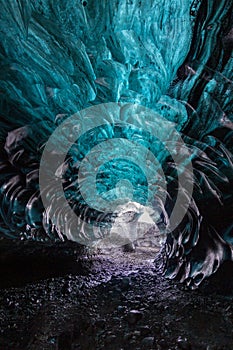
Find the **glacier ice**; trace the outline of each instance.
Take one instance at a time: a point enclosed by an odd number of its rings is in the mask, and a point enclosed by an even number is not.
[[[1,7],[0,28],[0,50],[1,60],[0,99],[1,103],[0,132],[1,151],[0,156],[0,229],[2,237],[19,238],[51,243],[66,239],[66,232],[60,232],[57,227],[60,219],[64,221],[64,228],[70,225],[60,207],[57,222],[52,222],[49,211],[44,209],[40,194],[39,181],[40,160],[47,141],[54,131],[74,114],[87,108],[111,102],[121,106],[132,104],[145,106],[175,125],[191,155],[194,178],[194,191],[186,214],[179,226],[167,235],[164,251],[166,258],[166,275],[195,286],[215,271],[224,260],[232,258],[233,232],[233,122],[232,107],[233,103],[232,12],[233,0],[221,0],[217,2],[182,0],[166,1],[112,0],[108,1],[40,0],[0,0]],[[57,166],[56,177],[63,177],[63,185],[67,200],[76,214],[85,221],[79,235],[96,234],[85,231],[85,222],[100,222],[104,227],[121,226],[112,213],[101,213],[88,205],[80,194],[77,173],[83,159],[90,149],[109,138],[135,139],[137,143],[153,151],[157,156],[166,180],[166,190],[154,186],[156,206],[161,208],[160,222],[167,227],[176,200],[179,182],[174,161],[165,148],[145,131],[144,121],[140,127],[113,125],[104,119],[104,125],[86,133],[71,147],[63,164]],[[111,160],[104,164],[103,156],[103,164],[96,179],[97,190],[106,200],[121,196],[146,208],[147,181],[137,164],[123,159]],[[80,125],[69,126],[68,130],[64,129],[64,139],[58,140],[51,155],[51,160],[55,166],[63,145]],[[48,196],[59,202],[59,194],[55,194],[49,182],[46,191]],[[161,133],[166,134],[168,123],[161,124]],[[158,173],[158,169],[148,166],[152,173]],[[190,174],[186,173],[187,182],[191,181]],[[94,230],[101,231],[101,225],[97,225]],[[166,192],[166,202],[160,202]],[[131,183],[131,187],[127,185],[124,179]],[[142,155],[138,152],[136,158]]]

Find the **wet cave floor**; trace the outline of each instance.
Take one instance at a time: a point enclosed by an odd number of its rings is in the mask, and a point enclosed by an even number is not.
[[[219,349],[233,350],[233,301],[232,282],[215,277],[204,283],[200,289],[192,291],[185,287],[172,281],[167,280],[159,273],[154,260],[155,252],[152,250],[138,249],[132,253],[124,253],[120,251],[100,253],[92,256],[79,259],[76,263],[66,260],[50,262],[32,260],[25,269],[22,261],[13,268],[2,266],[0,272],[1,281],[0,298],[0,350],[36,349],[49,350],[76,350],[80,349],[89,350],[107,349],[111,350],[162,349],[204,349],[208,350]]]

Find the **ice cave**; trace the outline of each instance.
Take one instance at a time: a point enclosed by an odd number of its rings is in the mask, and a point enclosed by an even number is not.
[[[0,146],[0,350],[39,350],[161,349],[233,350],[233,54],[233,0],[0,0],[1,7],[0,26]]]

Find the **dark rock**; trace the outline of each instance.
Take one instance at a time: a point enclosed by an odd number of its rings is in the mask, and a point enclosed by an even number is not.
[[[96,327],[101,329],[105,328],[106,323],[106,319],[98,319],[95,321],[95,325]]]
[[[129,277],[125,277],[123,278],[122,278],[121,282],[121,286],[122,290],[126,290],[129,289],[131,282]]]
[[[191,346],[187,339],[185,338],[179,337],[177,340],[178,349],[185,350],[191,350]]]
[[[166,350],[170,347],[169,346],[166,340],[165,339],[161,339],[158,343],[158,344],[160,347],[160,348],[165,350],[166,348]]]
[[[140,311],[136,310],[132,310],[127,314],[126,318],[129,324],[132,325],[136,324],[142,317],[143,315],[144,314]]]
[[[116,340],[116,335],[111,334],[111,335],[108,336],[105,341],[106,344],[114,343]]]
[[[131,333],[126,333],[124,336],[124,340],[126,341],[130,341],[128,340],[132,339],[133,335],[132,331]]]
[[[144,349],[148,350],[153,348],[154,346],[154,337],[146,337],[142,340],[141,345],[143,350]]]
[[[125,306],[119,305],[117,308],[117,309],[119,312],[123,312],[125,310]]]
[[[70,350],[72,345],[72,337],[70,333],[65,333],[67,332],[60,334],[58,340],[58,349],[61,350]]]
[[[134,243],[129,243],[123,246],[123,251],[129,253],[131,253],[135,251],[135,247]]]
[[[141,336],[146,336],[151,333],[151,330],[149,326],[140,326],[139,328],[138,326],[138,330],[140,331]]]

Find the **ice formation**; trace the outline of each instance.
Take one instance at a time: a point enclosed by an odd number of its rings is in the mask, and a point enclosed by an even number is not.
[[[1,144],[0,165],[0,229],[2,237],[28,239],[43,242],[52,243],[69,238],[66,228],[69,223],[63,224],[64,231],[59,230],[59,220],[65,220],[62,206],[57,214],[57,222],[52,222],[49,210],[44,210],[39,187],[39,169],[41,157],[46,143],[57,127],[63,125],[69,117],[90,107],[111,102],[119,105],[122,110],[129,104],[140,105],[150,109],[167,121],[161,127],[166,135],[168,122],[175,123],[175,127],[190,153],[194,177],[194,188],[189,207],[181,223],[167,235],[165,246],[166,263],[165,268],[167,275],[196,287],[206,277],[214,273],[224,260],[232,259],[233,235],[233,124],[232,117],[233,91],[233,57],[232,0],[209,1],[205,0],[142,1],[136,0],[83,1],[73,0],[22,0],[0,0],[2,14],[0,20],[1,94],[0,140]],[[83,134],[71,148],[62,167],[58,164],[56,176],[63,176],[63,185],[67,200],[77,216],[82,218],[84,225],[79,231],[84,236],[89,234],[85,229],[85,222],[98,222],[111,227],[115,221],[113,213],[101,213],[88,205],[80,194],[77,173],[81,161],[92,148],[107,138],[118,138],[129,139],[151,150],[157,155],[166,180],[166,200],[163,206],[160,201],[162,194],[155,192],[156,203],[161,206],[160,224],[167,226],[177,197],[179,179],[173,159],[145,129],[144,122],[140,127],[113,125],[103,119],[103,125]],[[149,184],[136,164],[121,158],[116,161],[110,159],[100,170],[97,185],[100,194],[111,200],[116,196],[116,184],[124,178],[132,183],[134,197],[128,199],[146,207],[144,199]],[[54,146],[51,159],[56,165],[57,158],[62,149],[63,139],[59,139]],[[48,182],[47,194],[58,203],[59,197]],[[64,130],[64,140],[68,140],[79,125],[73,125],[73,129]],[[183,166],[187,182],[192,180]],[[124,183],[119,194],[125,196]]]

